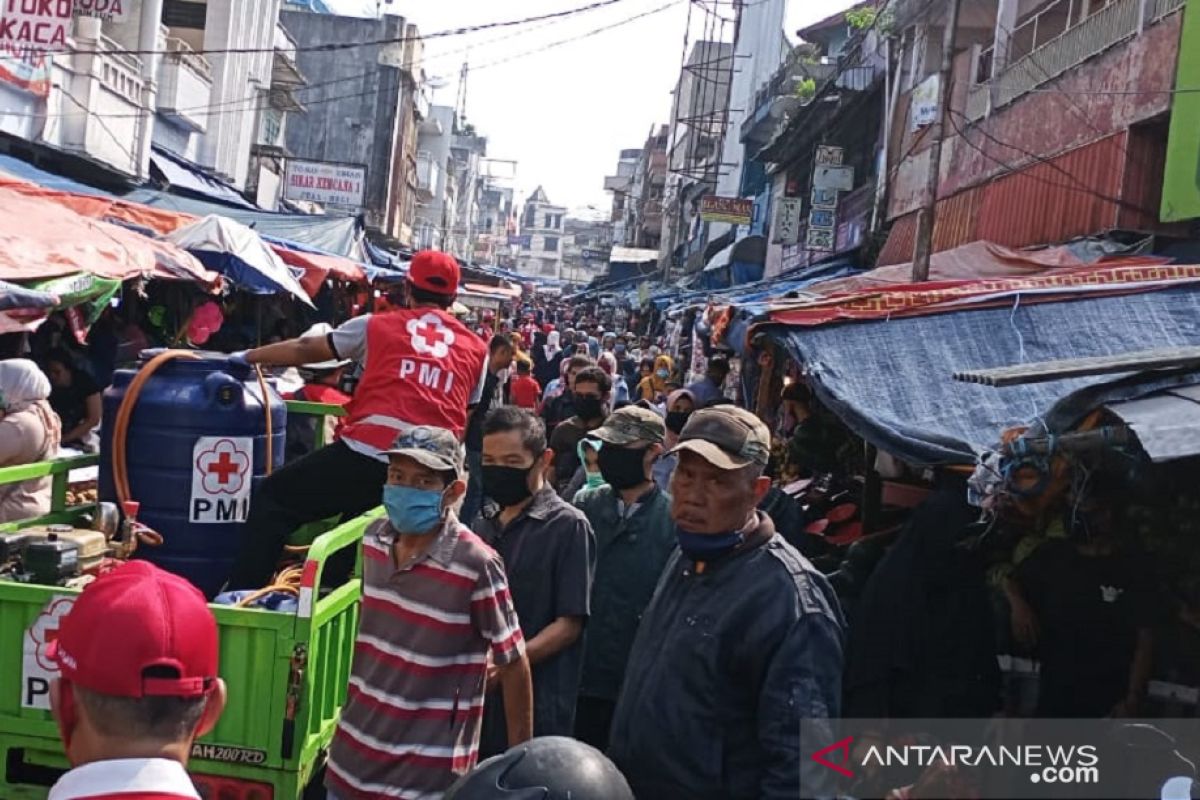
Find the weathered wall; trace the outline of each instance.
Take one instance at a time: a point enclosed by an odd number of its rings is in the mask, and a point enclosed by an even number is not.
[[[297,65],[311,83],[303,97],[308,112],[291,117],[286,132],[287,147],[296,158],[367,165],[366,208],[368,226],[378,229],[386,226],[393,161],[392,147],[403,89],[400,69],[379,65],[381,45],[370,45],[326,51],[306,49],[319,45],[350,42],[373,42],[404,37],[404,18],[389,16],[376,20],[284,11],[280,21],[298,44]]]
[[[969,128],[962,117],[969,60],[965,52],[956,59],[956,90],[952,106],[955,123],[967,133],[969,144],[951,127],[942,158],[939,197],[946,197],[1009,171],[1009,167],[1026,165],[1036,161],[1023,151],[1045,157],[1055,156],[1122,131],[1170,110],[1170,94],[1144,92],[1172,88],[1180,29],[1180,13],[1171,14],[1133,39],[1125,41],[999,110]],[[928,169],[928,143],[922,142],[919,150],[898,166],[890,194],[888,218],[895,219],[919,208]],[[910,104],[910,97],[901,95],[897,116]],[[906,152],[897,148],[894,158]]]

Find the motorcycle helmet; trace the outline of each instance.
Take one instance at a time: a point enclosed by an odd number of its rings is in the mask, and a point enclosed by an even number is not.
[[[535,738],[484,761],[454,783],[444,796],[444,800],[634,800],[634,795],[622,774],[600,751],[582,742],[567,737],[549,736]]]

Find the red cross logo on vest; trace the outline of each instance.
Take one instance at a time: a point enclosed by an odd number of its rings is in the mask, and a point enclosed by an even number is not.
[[[410,335],[414,350],[418,353],[440,359],[447,357],[456,337],[455,333],[443,324],[442,320],[435,314],[430,313],[411,320],[407,324],[407,330]]]

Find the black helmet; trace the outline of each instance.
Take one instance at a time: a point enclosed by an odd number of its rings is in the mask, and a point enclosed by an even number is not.
[[[567,737],[550,736],[535,738],[482,762],[470,773],[461,777],[445,794],[443,800],[634,800],[634,796],[622,774],[600,751],[582,742]]]

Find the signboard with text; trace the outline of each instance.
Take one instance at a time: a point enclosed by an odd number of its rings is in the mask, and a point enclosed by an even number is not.
[[[73,0],[0,0],[0,46],[8,46],[17,51],[60,52],[66,49],[75,10]]]
[[[911,123],[910,130],[915,131],[919,128],[933,124],[937,119],[940,79],[939,74],[935,73],[924,80],[913,90],[911,102]]]
[[[775,233],[774,242],[784,244],[795,244],[799,241],[800,233],[800,225],[803,203],[799,198],[781,199],[777,208],[776,223],[774,227]]]
[[[16,87],[37,97],[44,98],[48,97],[50,90],[50,57],[44,52],[19,48],[9,41],[0,41],[0,81]],[[0,28],[4,24],[0,20]]]
[[[710,195],[702,198],[700,211],[701,219],[708,222],[721,222],[736,225],[750,225],[753,217],[754,200],[750,199],[735,198]]]
[[[127,17],[129,6],[135,0],[74,0],[74,10],[76,16],[83,16],[96,17],[106,20],[122,20]]]
[[[853,167],[847,166],[827,166],[819,165],[814,168],[813,177],[813,188],[818,189],[828,189],[840,191],[850,191],[853,187],[854,174]]]
[[[295,202],[309,202],[344,208],[360,208],[364,206],[365,194],[366,170],[365,166],[289,159],[286,165],[284,185],[284,199]]]

